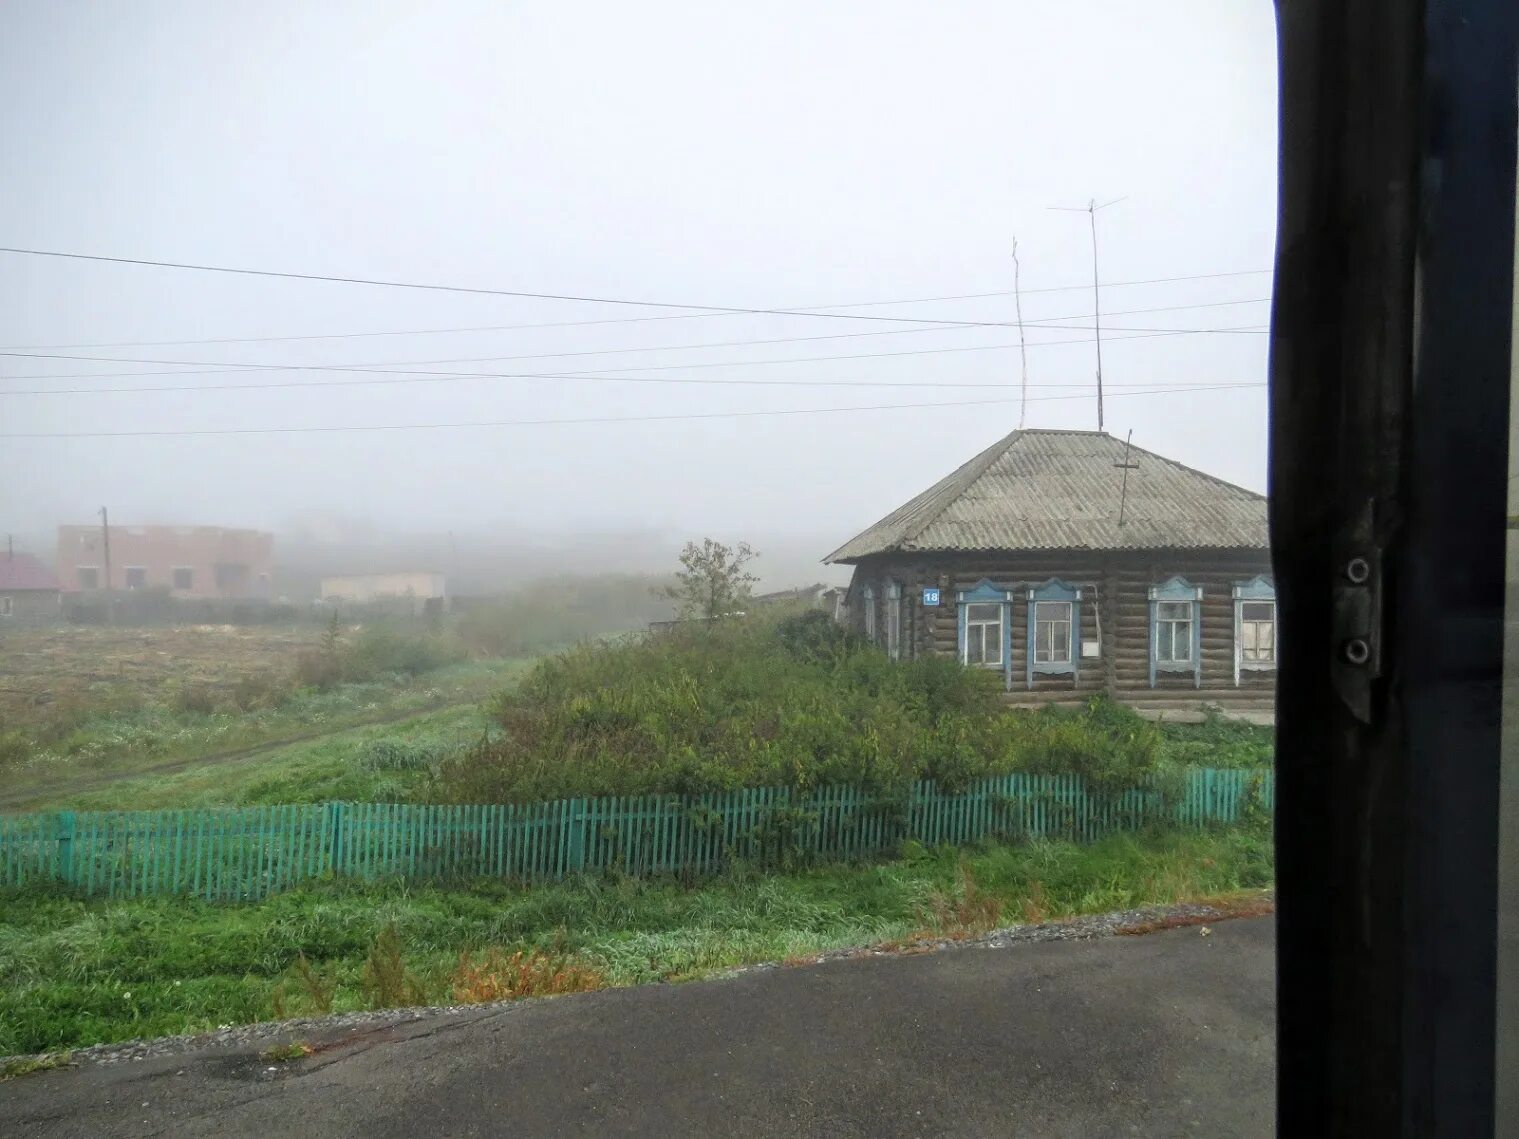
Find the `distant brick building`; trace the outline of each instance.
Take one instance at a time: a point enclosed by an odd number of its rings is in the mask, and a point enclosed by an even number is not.
[[[0,553],[0,627],[10,624],[41,623],[56,621],[60,615],[60,588],[55,575],[33,556],[8,550]]]
[[[58,536],[57,575],[64,591],[86,593],[109,588],[120,591],[162,589],[181,599],[266,598],[271,594],[273,534],[254,530],[201,526],[113,526],[109,527],[110,581],[106,580],[105,540],[100,526],[59,526]]]

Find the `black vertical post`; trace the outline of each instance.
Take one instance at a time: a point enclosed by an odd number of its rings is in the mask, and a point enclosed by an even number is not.
[[[1278,0],[1281,64],[1281,204],[1272,349],[1271,527],[1282,627],[1278,704],[1279,1135],[1481,1136],[1494,1134],[1493,1032],[1497,775],[1514,201],[1516,11],[1512,0]]]

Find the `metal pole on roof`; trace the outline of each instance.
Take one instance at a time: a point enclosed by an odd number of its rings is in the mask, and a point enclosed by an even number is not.
[[[1096,212],[1127,199],[1121,197],[1099,205],[1091,198],[1085,207],[1048,207],[1065,212],[1085,212],[1089,214],[1092,248],[1094,300],[1094,337],[1096,356],[1097,418],[1099,432],[1104,429],[1103,388],[1100,317],[1100,282],[1098,260],[1098,245],[1096,223]]]

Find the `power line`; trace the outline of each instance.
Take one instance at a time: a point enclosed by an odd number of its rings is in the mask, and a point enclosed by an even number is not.
[[[1005,388],[1004,381],[763,379],[606,375],[586,372],[564,373],[518,373],[420,372],[385,378],[350,380],[296,380],[206,385],[159,385],[101,388],[24,389],[0,392],[0,398],[16,396],[66,396],[187,392],[210,394],[241,391],[401,385],[454,382],[466,380],[548,380],[563,379],[582,382],[659,384],[668,385],[704,385],[722,387],[913,388],[947,389],[958,388]],[[1067,383],[1035,384],[1031,387],[1068,389],[1079,385]],[[1203,381],[1183,381],[1167,390],[1183,390],[1187,383]],[[1147,381],[1116,386],[1143,387]]]
[[[644,308],[676,308],[716,315],[735,315],[805,316],[830,319],[866,320],[899,323],[925,323],[921,318],[828,312],[818,310],[722,306],[568,294],[559,294],[333,275],[326,275],[135,258],[0,246],[0,253],[41,257],[269,278],[362,285],[428,291],[582,303],[613,304]],[[950,325],[1001,325],[1006,322],[933,321]]]
[[[699,319],[722,314],[699,313],[680,315],[501,325],[318,334],[210,338],[206,339],[103,342],[3,346],[0,351],[64,350],[121,347],[195,346],[223,344],[293,342],[318,340],[495,332],[678,320]],[[791,311],[806,313],[826,308],[843,309],[995,298],[1012,295],[1010,291],[912,298],[820,306],[795,306]],[[1273,270],[1249,270],[1107,283],[1103,287],[1110,288],[1265,274]],[[1268,297],[1241,300],[1123,310],[1109,315],[1130,315],[1198,309],[1270,301]],[[1064,292],[1085,289],[1087,285],[1072,285],[1022,291],[1026,294]],[[1029,323],[1087,318],[1093,314],[1080,314],[1069,317],[1040,318]],[[840,335],[849,336],[888,335],[892,332],[863,332]],[[930,327],[903,331],[939,331],[945,328]]]
[[[193,341],[160,341],[43,345],[0,346],[0,353],[22,353],[115,347],[190,346],[199,345],[276,342],[365,337],[422,335],[438,333],[471,333],[554,326],[521,325],[485,327],[279,337],[231,338]],[[494,357],[498,359],[526,359],[576,355],[617,354],[641,352],[697,350],[707,348],[758,345],[956,331],[981,325],[930,325],[926,327],[717,342],[689,345],[663,345],[539,354],[531,356]],[[1253,297],[1235,300],[1152,307],[1119,311],[1106,315],[1115,316],[1136,315],[1226,307],[1269,302],[1271,297]],[[1091,313],[1029,319],[1026,324],[1053,328],[1072,327],[1055,322],[1092,319]],[[919,303],[911,301],[887,302],[869,302],[870,304]],[[1005,322],[995,327],[1013,327],[1012,322]],[[925,300],[962,298],[920,298]],[[980,297],[999,294],[975,294]]]
[[[395,362],[372,365],[275,364],[247,363],[234,367],[217,367],[206,361],[79,356],[55,354],[0,352],[0,357],[172,365],[172,371],[149,372],[11,375],[0,380],[97,379],[149,376],[218,375],[268,371],[331,371],[365,374],[430,376],[457,378],[574,378],[596,374],[582,371],[530,374],[433,372],[409,367],[414,364],[484,364],[515,358],[495,356]],[[998,344],[766,360],[740,360],[630,366],[596,369],[596,373],[622,373],[761,366],[780,364],[812,363],[1002,350],[1018,344]],[[1109,338],[1115,340],[1147,339],[1166,336],[1217,333],[1263,333],[1266,326],[1239,326],[1219,329],[1186,329],[1136,330],[1136,334]],[[1089,343],[1089,338],[1035,342],[1031,348]],[[185,385],[180,388],[156,387],[151,390],[228,390],[234,386]],[[87,389],[102,392],[136,390],[128,388]],[[14,392],[8,394],[42,394],[46,393]],[[351,381],[355,386],[368,381]]]
[[[940,401],[843,407],[737,411],[654,415],[484,421],[414,424],[181,429],[45,433],[1,433],[3,439],[56,439],[247,435],[368,432],[531,426],[543,426],[626,423],[851,413],[874,411],[998,405],[1019,402],[1015,399],[998,399],[946,402]],[[1124,396],[1172,394],[1170,388],[1120,393]],[[1088,398],[1080,395],[1035,397],[1038,402]],[[1226,385],[1230,390],[1240,386],[1265,387],[1265,382],[1249,385]],[[1195,391],[1226,389],[1221,387],[1191,389]]]

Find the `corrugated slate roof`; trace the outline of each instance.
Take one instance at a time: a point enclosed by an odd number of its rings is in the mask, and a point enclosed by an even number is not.
[[[1126,442],[1102,432],[1040,430],[1014,431],[829,555],[824,561],[844,564],[885,552],[943,551],[1175,549],[1182,548],[1267,549],[1268,535],[1265,497],[1137,447],[1131,447],[1122,526],[1118,522]]]
[[[0,591],[44,590],[51,591],[59,589],[59,584],[55,576],[35,556],[23,553],[7,553],[0,550]]]

